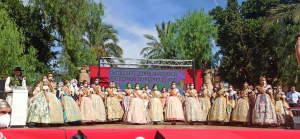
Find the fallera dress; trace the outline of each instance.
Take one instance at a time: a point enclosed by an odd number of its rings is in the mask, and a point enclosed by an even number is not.
[[[150,102],[150,106],[148,114],[149,121],[154,122],[163,122],[164,120],[163,111],[163,107],[160,97],[161,99],[161,92],[157,91],[153,91],[150,96],[151,96]]]
[[[257,95],[254,110],[253,109],[252,122],[253,124],[262,125],[271,125],[269,124],[277,125],[277,119],[276,110],[271,98],[270,98],[269,94],[272,93],[272,87],[271,85],[267,85],[265,88],[260,86],[258,86],[255,88],[255,92]]]
[[[281,124],[285,124],[287,114],[288,115],[289,115],[293,116],[292,112],[288,109],[290,108],[287,102],[286,103],[286,100],[284,104],[283,100],[286,99],[285,93],[281,91],[282,92],[278,92],[275,96],[276,104],[276,106],[278,110],[278,115],[281,119]]]
[[[145,97],[144,93],[140,90],[134,90],[132,94],[131,95],[132,98],[131,99],[130,106],[127,118],[127,122],[132,123],[141,124],[145,124],[147,123],[145,106],[144,104],[144,100],[143,98]]]
[[[82,95],[81,100],[80,107],[81,113],[81,117],[82,121],[93,122],[91,121],[96,121],[96,115],[94,107],[93,101],[88,97],[90,92],[88,88],[84,88],[80,93]]]
[[[46,97],[43,90],[43,85],[42,82],[39,86],[41,91],[39,92],[38,93],[33,101],[29,106],[28,110],[27,123],[43,123],[47,124],[51,123],[50,114],[50,108],[49,104],[46,100]]]
[[[165,121],[185,121],[183,111],[182,104],[180,98],[180,91],[176,88],[174,89],[169,89],[168,92],[169,92],[168,95],[169,96],[166,103],[165,114]]]
[[[101,97],[101,87],[99,85],[95,85],[97,86],[94,86],[94,90],[92,95],[91,96],[91,100],[93,101],[94,111],[95,109],[96,120],[99,122],[105,122],[106,120],[106,114],[105,107],[103,101]]]
[[[127,121],[127,116],[129,111],[130,103],[131,95],[133,92],[133,90],[131,89],[126,89],[123,95],[124,95],[124,114],[123,121],[126,122],[127,122],[126,119]]]
[[[245,89],[240,92],[241,97],[239,98],[235,107],[233,110],[232,115],[232,122],[236,122],[249,123],[251,122],[252,112],[253,103],[251,101],[249,97],[249,93],[250,95],[252,91],[249,89]]]
[[[226,100],[225,96],[227,95],[228,96],[230,94],[226,93],[224,88],[220,90],[218,92],[218,98],[215,99],[215,101],[212,106],[208,116],[208,121],[217,122],[229,122],[233,106],[232,105],[228,99],[228,105],[226,104]]]
[[[119,101],[117,97],[117,90],[114,88],[108,88],[106,93],[107,97],[107,111],[108,121],[118,121],[122,120],[124,113],[124,112]]]
[[[212,94],[208,91],[210,90],[205,89],[205,91],[204,89],[202,93],[201,91],[199,98],[200,108],[202,109],[203,113],[204,121],[207,121],[208,114],[211,107],[210,97],[208,97]]]
[[[63,98],[64,106],[63,108],[64,112],[64,122],[75,122],[80,121],[82,120],[82,116],[81,115],[80,109],[75,101],[71,96],[71,92],[68,87],[63,87],[60,92],[63,94]],[[59,101],[62,102],[60,97]]]
[[[188,90],[185,94],[186,97],[187,95],[186,106],[186,120],[187,122],[204,121],[205,118],[204,117],[202,109],[198,100],[197,101],[198,94],[197,96],[197,92],[194,88],[193,90]]]

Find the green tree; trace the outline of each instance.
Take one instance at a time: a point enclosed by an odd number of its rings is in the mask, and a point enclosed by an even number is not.
[[[34,72],[37,70],[36,69],[35,64],[39,63],[38,62],[37,57],[37,50],[33,47],[29,47],[29,52],[25,54],[25,48],[24,42],[26,42],[24,34],[19,30],[17,25],[11,17],[10,19],[8,12],[3,8],[1,6],[8,6],[6,5],[0,5],[0,18],[1,18],[0,23],[0,58],[2,59],[0,63],[0,74],[8,74],[9,77],[13,74],[12,70],[16,67],[22,67],[24,70],[24,75],[28,77],[27,82],[28,85],[32,85],[33,81],[37,79],[38,74]]]
[[[30,2],[34,7],[38,7],[43,11],[41,11],[45,16],[44,21],[46,26],[47,26],[51,29],[51,33],[54,38],[57,43],[58,41],[58,46],[62,48],[61,55],[59,58],[59,65],[60,71],[63,76],[62,79],[70,79],[78,76],[78,71],[76,67],[86,65],[96,65],[97,52],[92,48],[97,47],[107,47],[107,49],[112,51],[106,52],[109,54],[115,56],[119,56],[123,53],[118,49],[116,44],[117,40],[115,33],[111,26],[104,25],[101,20],[104,14],[103,7],[102,3],[97,4],[92,0],[78,0],[74,1],[54,0],[34,0]],[[108,42],[111,39],[113,43]]]
[[[39,51],[37,51],[37,58],[39,62],[35,64],[36,68],[36,72],[38,72],[41,74],[46,72],[47,71],[51,70],[51,65],[50,61],[56,59],[57,52],[52,51],[51,48],[54,48],[54,38],[51,34],[51,29],[48,25],[47,27],[43,21],[44,17],[45,19],[45,14],[40,11],[44,11],[39,7],[35,7],[28,5],[24,6],[23,1],[17,0],[10,0],[5,2],[6,5],[8,5],[5,9],[7,10],[10,16],[16,23],[19,30],[21,31],[25,38],[24,42],[25,48],[25,54],[29,54],[31,49],[29,48],[32,47]]]
[[[164,56],[164,52],[166,52],[167,46],[168,45],[163,44],[165,38],[169,36],[170,32],[169,32],[170,30],[171,22],[169,21],[166,26],[165,22],[162,23],[161,26],[161,28],[158,23],[155,24],[158,35],[159,41],[153,36],[148,34],[144,34],[144,37],[152,41],[147,43],[148,47],[143,48],[140,53],[144,58],[152,59],[161,58]]]
[[[273,43],[277,38],[273,36],[275,29],[265,34],[262,30],[262,24],[266,17],[265,11],[275,6],[277,0],[265,2],[261,0],[250,0],[243,2],[241,7],[236,0],[228,0],[226,8],[217,7],[210,12],[210,15],[214,16],[216,23],[219,27],[217,43],[220,48],[218,54],[222,55],[221,63],[218,74],[223,80],[237,87],[241,88],[244,82],[248,82],[253,85],[258,84],[260,76],[266,76],[269,83],[274,85],[278,83],[279,74],[277,64],[279,60],[276,54]]]
[[[272,42],[274,46],[278,46],[275,49],[277,56],[280,60],[278,63],[278,69],[280,73],[280,77],[278,80],[284,85],[295,85],[299,87],[300,83],[298,80],[300,76],[300,69],[297,62],[295,54],[294,44],[296,40],[294,38],[294,34],[299,33],[300,27],[300,15],[299,17],[300,12],[299,5],[300,5],[299,0],[295,0],[287,2],[282,2],[279,6],[268,11],[268,15],[269,15],[263,23],[263,28],[262,28],[265,32],[269,32],[276,29],[277,33],[273,35],[278,39]]]
[[[180,18],[175,17],[175,22],[171,25],[170,30],[170,35],[162,41],[168,46],[166,50],[166,57],[174,59],[179,59],[190,60],[194,58],[196,62],[196,68],[206,68],[204,63],[206,63],[211,60],[212,56],[211,50],[213,46],[212,41],[217,38],[217,28],[214,24],[214,21],[212,16],[205,14],[204,9],[199,10],[192,10],[194,11],[189,10],[187,14],[183,14]]]

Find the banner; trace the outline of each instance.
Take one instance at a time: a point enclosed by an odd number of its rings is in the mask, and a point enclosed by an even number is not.
[[[147,69],[137,69],[117,68],[109,68],[109,81],[113,81],[118,85],[119,85],[121,89],[126,89],[127,87],[127,83],[131,83],[131,87],[134,88],[135,83],[139,83],[140,87],[140,89],[146,85],[146,83],[149,87],[149,89],[152,89],[152,87],[155,83],[158,87],[159,92],[164,86],[167,89],[171,87],[171,83],[174,82],[176,83],[176,87],[182,92],[185,84],[185,70],[167,70]]]

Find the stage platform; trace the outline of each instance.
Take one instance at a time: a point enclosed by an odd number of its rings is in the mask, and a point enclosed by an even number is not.
[[[186,123],[177,123],[177,125],[172,125],[169,123],[160,123],[157,125],[148,124],[146,125],[134,125],[119,123],[121,124],[110,124],[107,123],[103,124],[86,125],[70,126],[48,127],[39,127],[17,128],[5,129],[0,131],[9,139],[19,138],[26,139],[41,139],[39,138],[48,139],[69,139],[73,136],[77,134],[78,130],[80,130],[90,139],[134,139],[137,137],[142,137],[145,139],[197,139],[213,139],[218,138],[227,139],[253,139],[268,138],[272,139],[278,138],[299,139],[300,131],[296,130],[285,130],[278,127],[261,128],[255,127],[230,126],[210,125],[204,125],[197,123],[194,125],[189,125]]]

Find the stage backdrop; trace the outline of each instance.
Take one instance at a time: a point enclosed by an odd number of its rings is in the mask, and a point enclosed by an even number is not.
[[[135,83],[139,83],[140,87],[140,89],[146,85],[146,83],[149,87],[150,90],[154,84],[157,84],[158,88],[160,91],[163,87],[170,88],[172,82],[175,82],[178,89],[182,92],[185,84],[185,71],[183,70],[160,70],[152,69],[154,70],[148,69],[139,69],[119,68],[110,68],[109,71],[109,81],[113,81],[122,89],[126,89],[127,87],[127,83],[131,83],[133,89]]]
[[[183,88],[185,89],[186,84],[192,83],[193,81],[193,70],[191,69],[135,69],[119,68],[101,67],[100,70],[100,85],[105,85],[103,86],[108,87],[108,82],[110,81],[114,81],[122,87],[124,87],[124,86],[120,84],[115,80],[110,79],[111,76],[124,77],[124,75],[110,75],[110,71],[118,71],[118,70],[123,71],[129,70],[130,71],[151,71],[151,73],[159,71],[166,71],[170,72],[177,73],[176,79],[177,87]],[[196,79],[196,83],[195,87],[198,92],[200,88],[200,87],[203,83],[203,76],[202,71],[203,73],[204,69],[196,69],[195,73]],[[90,68],[90,84],[94,84],[94,79],[97,78],[98,74],[98,66],[89,66]],[[173,77],[155,76],[156,79],[157,78],[164,78],[166,81],[167,86],[165,87],[170,87],[171,81],[169,83],[168,79],[173,80],[170,78],[175,78]],[[137,82],[141,83],[140,87],[145,87],[143,86],[147,83],[151,89],[153,84],[152,84],[148,81],[145,83]],[[127,84],[129,82],[133,85],[130,85],[133,87],[135,83],[138,83],[134,81],[125,81],[124,80],[124,84]],[[180,80],[184,79],[184,82],[182,83],[177,82],[177,78],[182,78]],[[130,76],[126,75],[126,77],[139,77],[137,76]],[[159,82],[153,82],[160,85],[162,84]],[[181,76],[184,72],[184,76],[182,77],[178,77]],[[112,70],[115,69],[117,69],[116,70]],[[153,77],[155,77],[154,76],[150,76]],[[138,80],[138,78],[135,79]]]

